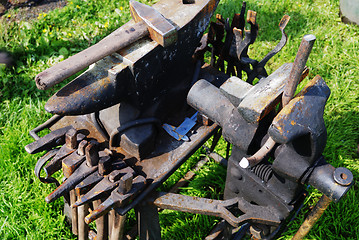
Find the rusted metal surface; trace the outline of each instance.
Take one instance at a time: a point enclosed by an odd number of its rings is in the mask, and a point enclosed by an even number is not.
[[[74,235],[78,235],[78,212],[76,208],[71,208],[71,224],[72,232]],[[70,193],[70,200],[69,204],[70,206],[76,202],[76,198],[77,199],[75,190],[71,190]]]
[[[257,122],[261,119],[275,107],[280,100],[280,98],[284,90],[287,78],[288,78],[293,65],[291,64],[284,64],[273,73],[269,76],[267,78],[263,78],[254,86],[247,92],[244,98],[238,106],[238,110],[245,119],[249,122]]]
[[[302,154],[309,155],[312,162],[319,157],[323,150],[326,142],[326,130],[323,118],[323,115],[325,104],[330,94],[330,90],[324,81],[320,76],[316,76],[312,81],[311,80],[300,93],[280,111],[274,119],[268,131],[269,135],[278,143],[284,144],[292,141],[300,136],[303,136],[310,133],[313,142],[311,147],[306,150],[313,151],[310,153],[303,152]]]
[[[147,35],[148,33],[147,26],[142,23],[133,24],[124,26],[112,33],[113,38],[109,37],[109,36],[98,43],[69,58],[38,74],[35,79],[37,87],[42,90],[45,90],[61,82],[67,78],[73,75],[94,63],[128,45]]]
[[[116,210],[110,210],[113,212],[111,216],[113,216],[112,224],[112,228],[111,233],[109,240],[122,240],[123,238],[125,222],[127,217],[127,215],[122,216],[115,211]]]
[[[83,156],[79,155],[77,151],[75,152],[74,152],[70,155],[67,157],[63,159],[62,164],[63,173],[66,178],[69,178],[78,166],[85,161],[85,156]]]
[[[87,205],[89,204],[85,204],[77,208],[78,214],[78,239],[81,240],[88,240],[89,232],[89,228],[88,224],[84,221],[85,217],[88,213],[89,206]],[[78,198],[80,197],[82,196],[78,196]]]
[[[65,140],[65,144],[60,148],[58,152],[47,164],[44,168],[44,170],[47,175],[47,177],[50,176],[57,171],[61,169],[63,160],[68,157],[76,151],[76,147],[74,147],[74,144],[79,145],[85,137],[86,136],[80,133],[79,133],[77,134],[76,135],[76,143],[73,143],[74,139],[66,138]],[[68,142],[71,141],[71,143]]]
[[[99,155],[98,142],[94,141],[90,141],[92,142],[89,142],[85,149],[86,162],[89,167],[92,167],[98,165],[99,161]]]
[[[331,164],[326,163],[323,158],[322,160],[318,162],[316,168],[308,170],[305,178],[300,181],[306,181],[306,177],[309,184],[316,188],[333,201],[337,203],[347,192],[350,188],[353,183],[353,176],[351,172],[347,169],[342,167],[338,168],[334,168]]]
[[[236,198],[227,200],[216,200],[170,193],[158,193],[158,196],[155,197],[153,203],[157,206],[163,209],[167,209],[193,213],[209,215],[223,218],[234,227],[237,227],[246,222],[250,221],[272,225],[276,225],[280,223],[280,218],[268,208],[253,205],[240,198]],[[244,214],[237,217],[227,210],[232,207],[238,207]]]
[[[75,188],[77,195],[83,195],[85,194],[90,190],[98,183],[102,180],[104,179],[105,175],[104,175],[100,173],[102,172],[98,171],[96,171],[81,181]],[[112,160],[111,164],[106,171],[109,173],[115,170],[119,170],[127,167],[127,166],[124,161],[120,160]],[[106,155],[105,157],[101,157],[100,162],[101,163],[101,159],[107,159]],[[99,164],[99,170],[101,169],[100,168],[101,164]]]
[[[177,31],[174,25],[172,24],[158,12],[153,8],[144,4],[142,4],[136,1],[131,0],[130,3],[131,14],[135,22],[142,22],[147,25],[149,34],[152,40],[153,40],[160,44],[161,46],[166,47],[176,42],[177,38]]]
[[[49,160],[55,156],[59,150],[59,149],[56,148],[51,150],[41,157],[36,164],[34,170],[35,174],[41,182],[46,183],[56,183],[57,187],[59,185],[58,181],[54,178],[53,177],[49,177],[49,175],[48,174],[45,178],[40,176],[41,171],[43,167]]]
[[[112,190],[116,188],[119,184],[121,180],[121,178],[128,174],[132,175],[133,177],[134,172],[132,168],[128,167],[126,168],[112,171],[109,175],[105,177],[90,190],[79,199],[72,207],[77,207],[89,202],[103,198],[107,197],[111,194]]]
[[[44,199],[48,203],[50,203],[67,193],[71,190],[80,182],[89,175],[94,172],[97,171],[97,166],[92,167],[88,167],[86,162],[83,162],[74,172],[69,178]]]
[[[314,225],[319,219],[330,204],[332,200],[325,195],[322,195],[322,196],[317,203],[300,227],[297,232],[292,239],[293,240],[300,240],[304,238],[307,235]]]
[[[145,186],[146,179],[142,176],[138,176],[133,180],[133,184],[132,187],[130,191],[124,194],[122,193],[122,189],[120,189],[120,193],[117,188],[114,192],[113,190],[110,197],[109,197],[88,215],[87,215],[85,219],[86,223],[90,223],[96,219],[106,214],[113,208],[124,206],[126,204],[139,194],[143,189]]]
[[[109,217],[108,215],[104,215],[96,220],[96,231],[97,229],[96,236],[96,240],[108,240],[109,233],[108,235],[109,226],[108,223]],[[102,200],[100,199],[98,200],[93,201],[93,207],[94,209],[98,207],[102,202]],[[111,238],[110,240],[112,240]]]

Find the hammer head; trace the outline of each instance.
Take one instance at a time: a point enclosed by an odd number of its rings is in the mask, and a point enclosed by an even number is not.
[[[177,29],[160,13],[152,7],[138,2],[133,0],[130,3],[130,8],[131,14],[135,22],[142,22],[147,25],[147,26],[151,39],[155,41],[162,46],[166,47],[176,42],[177,38]]]

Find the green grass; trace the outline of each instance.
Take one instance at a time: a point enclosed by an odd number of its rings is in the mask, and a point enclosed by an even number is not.
[[[93,44],[130,19],[128,1],[89,1],[79,1],[69,1],[65,8],[51,11],[27,22],[17,22],[13,19],[18,10],[12,10],[0,19],[0,48],[5,48],[15,54],[17,63],[15,68],[9,69],[0,68],[0,233],[0,239],[75,239],[64,220],[61,200],[51,204],[45,204],[44,198],[53,190],[53,186],[42,184],[36,179],[33,170],[39,155],[30,155],[25,152],[24,146],[32,141],[27,132],[50,117],[43,109],[45,102],[57,90],[41,91],[36,89],[34,78],[36,74],[67,57]],[[324,117],[328,133],[327,147],[324,152],[326,158],[332,165],[348,167],[358,180],[359,166],[356,150],[359,137],[359,60],[359,26],[341,24],[338,14],[339,10],[339,1],[309,0],[300,1],[288,0],[269,1],[259,0],[248,0],[247,9],[258,11],[259,35],[256,42],[249,52],[251,57],[261,59],[277,44],[281,36],[277,25],[284,14],[290,15],[291,19],[286,29],[289,39],[286,47],[267,64],[267,71],[271,73],[285,62],[293,62],[303,34],[316,34],[317,40],[307,64],[311,70],[308,80],[318,74],[321,75],[331,89],[331,95],[326,106]],[[339,204],[332,204],[309,234],[307,239],[359,239],[359,230],[356,226],[359,218],[359,208],[357,202],[359,195],[358,183],[356,181],[352,188]],[[165,210],[160,215],[163,239],[202,239],[219,219],[211,217],[174,212]],[[196,177],[181,193],[204,197],[221,198],[225,179],[225,169],[214,162],[209,162],[198,173]],[[298,228],[310,206],[314,204],[320,195],[316,190],[312,190],[303,211],[281,239],[290,239]],[[216,12],[228,18],[240,10],[241,3],[233,0],[222,0]],[[189,169],[193,166],[203,152],[199,151],[173,176],[162,187],[168,189]],[[217,151],[225,152],[225,146],[223,142]],[[129,223],[134,224],[133,213]],[[308,82],[306,79],[301,86]]]

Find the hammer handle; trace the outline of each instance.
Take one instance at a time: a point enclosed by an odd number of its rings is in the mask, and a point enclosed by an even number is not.
[[[142,21],[128,26],[122,26],[96,44],[76,54],[38,74],[35,79],[37,87],[42,90],[45,90],[61,82],[67,78],[80,71],[92,64],[113,53],[125,47],[149,34],[147,27]]]
[[[305,35],[303,38],[296,56],[288,81],[283,94],[282,105],[284,106],[289,103],[289,102],[293,97],[298,84],[300,80],[307,61],[310,53],[314,44],[316,37],[313,35]]]

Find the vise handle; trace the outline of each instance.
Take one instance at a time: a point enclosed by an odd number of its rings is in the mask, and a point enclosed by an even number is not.
[[[136,23],[132,24],[127,24],[119,28],[96,44],[84,50],[53,66],[38,74],[35,79],[37,87],[42,90],[45,90],[61,82],[76,73],[82,70],[90,65],[115,52],[148,35],[150,35],[153,40],[165,47],[173,43],[177,38],[177,30],[166,18],[153,8],[135,1],[130,1],[131,13]]]

